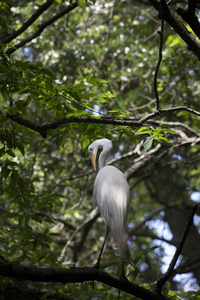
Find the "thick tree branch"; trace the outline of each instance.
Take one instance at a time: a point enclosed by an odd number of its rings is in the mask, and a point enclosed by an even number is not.
[[[36,30],[34,34],[31,35],[27,38],[23,40],[19,43],[12,47],[7,50],[6,54],[9,55],[10,55],[18,49],[22,47],[29,42],[41,34],[46,27],[47,27],[65,15],[70,12],[77,7],[78,7],[78,4],[75,2],[74,4],[70,4],[69,6],[59,13],[47,21],[42,23],[42,24],[38,26],[38,30]]]
[[[159,293],[161,293],[161,290],[164,285],[170,277],[172,274],[177,261],[180,255],[183,248],[184,244],[186,240],[191,226],[193,221],[193,218],[198,207],[198,205],[196,205],[192,210],[189,216],[188,215],[188,220],[182,235],[181,239],[174,255],[172,259],[168,269],[166,273],[158,280],[155,290]]]
[[[191,33],[187,29],[181,21],[175,16],[173,12],[166,3],[166,1],[164,0],[159,1],[155,0],[148,0],[150,4],[152,4],[155,9],[159,12],[160,17],[166,21],[175,31],[185,42],[188,46],[189,50],[191,50],[200,60],[200,45],[199,43]]]
[[[183,8],[179,8],[178,7],[177,12],[187,24],[191,27],[193,31],[197,36],[200,40],[200,24],[198,20],[198,18],[194,13],[187,10],[181,9]]]
[[[16,279],[22,281],[31,281],[35,282],[39,281],[46,282],[59,282],[64,284],[77,282],[81,283],[87,281],[96,281],[101,282],[115,288],[119,289],[137,297],[144,300],[168,300],[169,298],[163,295],[160,295],[155,292],[143,288],[136,284],[132,283],[127,280],[123,280],[116,276],[97,269],[89,267],[81,268],[72,268],[68,269],[64,268],[48,268],[26,267],[21,265],[17,263],[9,263],[1,256],[0,263],[0,275]]]
[[[187,111],[198,116],[200,116],[200,112],[197,111],[192,109],[185,106],[178,106],[180,107],[175,107],[163,109],[158,110],[160,111],[155,111],[152,113],[147,115],[139,120],[132,120],[134,119],[128,120],[120,120],[109,118],[94,118],[90,117],[84,118],[73,117],[65,118],[60,119],[51,123],[43,124],[39,125],[34,123],[31,121],[22,118],[16,115],[11,114],[7,113],[7,117],[13,121],[28,128],[37,132],[44,138],[48,137],[47,136],[47,131],[50,130],[55,129],[64,124],[75,123],[88,123],[103,124],[107,124],[121,126],[139,127],[147,121],[161,114],[169,113],[172,112]]]
[[[48,0],[43,4],[39,7],[39,8],[29,19],[25,21],[21,27],[17,30],[13,32],[7,36],[1,41],[0,42],[5,44],[9,43],[14,39],[23,33],[26,29],[32,25],[39,16],[52,5],[54,1],[52,0]]]
[[[90,117],[84,118],[72,117],[60,119],[54,122],[40,125],[38,125],[28,120],[22,118],[16,115],[7,114],[8,118],[19,124],[31,129],[39,133],[40,133],[43,138],[46,138],[48,130],[55,129],[64,124],[75,123],[89,123],[102,124],[106,124],[124,126],[139,126],[142,125],[137,122],[139,121],[129,121],[119,120],[108,118],[101,118],[99,119]]]

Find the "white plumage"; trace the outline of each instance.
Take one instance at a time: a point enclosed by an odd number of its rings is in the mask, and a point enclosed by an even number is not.
[[[106,166],[101,169],[98,173],[94,185],[94,190],[93,194],[94,198],[94,202],[99,208],[100,213],[105,222],[108,226],[112,233],[121,251],[123,250],[123,246],[125,241],[125,224],[127,216],[127,210],[129,202],[129,189],[128,184],[124,175],[121,171],[116,168],[112,166]]]
[[[106,159],[108,155],[112,148],[112,142],[107,139],[101,139],[92,143],[88,148],[88,149],[92,156],[92,160],[95,171],[96,169],[96,160],[99,149],[103,149],[102,150],[99,156],[98,167],[99,170],[95,179],[93,195],[94,199],[94,203],[98,206],[101,216],[104,220],[108,227],[111,231],[121,251],[122,257],[122,264],[123,262],[123,250],[124,244],[126,240],[125,235],[125,226],[127,215],[129,203],[130,196],[130,192],[128,184],[126,178],[122,172],[113,166],[105,166]],[[100,258],[103,250],[102,248],[97,264],[99,268]],[[107,238],[107,234],[105,238]]]

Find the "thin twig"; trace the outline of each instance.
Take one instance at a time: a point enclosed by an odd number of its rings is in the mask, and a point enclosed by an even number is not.
[[[160,120],[150,120],[149,119],[148,124],[157,125],[169,128],[174,127],[178,127],[182,128],[186,130],[197,137],[199,137],[198,130],[195,130],[187,125],[183,123],[179,122],[167,122]]]
[[[6,52],[7,55],[10,55],[18,49],[22,47],[29,42],[41,34],[44,30],[47,27],[65,15],[70,12],[78,6],[77,2],[73,3],[75,4],[71,4],[66,8],[54,16],[50,19],[44,22],[40,25],[39,25],[37,30],[31,35],[24,39],[20,42],[12,47],[9,48]]]
[[[89,174],[88,174],[86,178],[86,180],[80,196],[80,198],[78,202],[67,210],[68,213],[70,210],[74,210],[75,208],[79,207],[79,206],[83,200],[84,196],[85,196],[85,192],[87,189],[86,188],[88,180]]]
[[[191,14],[195,15],[195,11],[197,2],[196,0],[189,0],[188,5],[188,13]]]
[[[197,111],[185,106],[180,106],[176,107],[169,108],[163,109],[158,110],[160,111],[155,111],[152,113],[147,115],[139,120],[138,123],[142,124],[147,121],[147,120],[152,119],[160,114],[164,113],[168,113],[174,111],[187,111],[196,115],[200,116],[200,112]]]
[[[189,215],[188,218],[186,225],[179,243],[177,247],[176,251],[166,272],[158,281],[156,286],[155,291],[160,294],[161,292],[161,290],[164,285],[170,277],[172,274],[177,261],[180,255],[183,248],[184,244],[186,240],[190,229],[193,222],[193,218],[198,207],[198,205],[196,205],[192,210]]]
[[[156,104],[155,109],[157,111],[159,111],[160,107],[159,101],[160,102],[157,86],[157,80],[159,68],[162,60],[162,55],[163,39],[164,22],[163,18],[161,21],[161,29],[158,31],[157,31],[160,36],[159,54],[159,57],[155,72],[154,79],[154,91],[156,100]]]
[[[160,212],[165,209],[165,205],[162,205],[156,208],[156,209],[152,211],[141,221],[134,226],[134,228],[130,231],[131,235],[134,235],[142,226],[143,225],[148,221],[152,219],[152,217],[156,215]]]
[[[89,222],[94,221],[99,217],[99,212],[97,206],[96,208],[92,210],[92,211],[89,215],[87,219],[75,230],[67,242],[62,250],[60,255],[58,259],[58,261],[62,261],[64,260],[67,248],[69,247],[72,241],[78,232],[84,228]]]
[[[48,0],[37,9],[30,18],[26,20],[20,28],[8,35],[0,42],[3,43],[9,43],[14,39],[20,35],[29,27],[35,22],[37,18],[39,18],[41,14],[42,14],[52,5],[54,1],[52,0]]]

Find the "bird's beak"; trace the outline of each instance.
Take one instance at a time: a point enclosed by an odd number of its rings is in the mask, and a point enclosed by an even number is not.
[[[92,153],[91,158],[94,170],[96,171],[96,157],[94,153]]]

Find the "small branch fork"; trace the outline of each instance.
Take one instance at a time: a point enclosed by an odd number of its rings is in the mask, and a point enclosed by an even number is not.
[[[175,253],[168,268],[168,269],[164,275],[158,280],[155,290],[158,294],[161,294],[162,287],[163,287],[172,274],[174,270],[174,268],[180,255],[183,248],[185,242],[187,238],[188,234],[193,222],[193,218],[195,214],[198,207],[198,205],[196,205],[189,214],[187,222],[183,232],[182,236],[178,245]]]
[[[178,19],[174,13],[169,7],[166,2],[166,0],[159,0],[161,1],[155,0],[148,0],[149,3],[157,10],[160,15],[174,30],[185,42],[188,46],[188,47],[200,60],[200,50],[199,43],[193,35],[187,29],[183,23]]]
[[[177,12],[186,23],[191,27],[193,31],[200,40],[200,24],[198,18],[195,14],[196,4],[197,6],[197,1],[195,0],[189,0],[188,3],[188,9],[184,10],[186,9],[179,8],[178,7]]]

